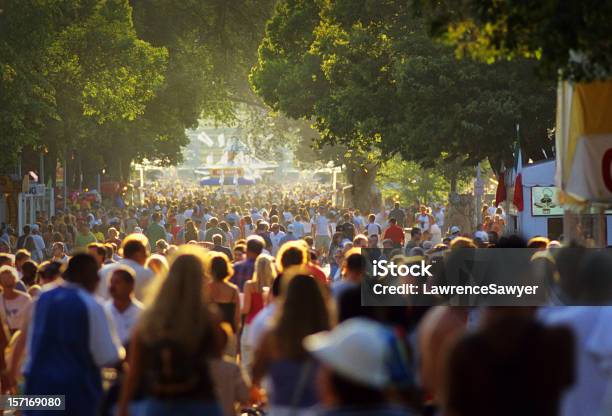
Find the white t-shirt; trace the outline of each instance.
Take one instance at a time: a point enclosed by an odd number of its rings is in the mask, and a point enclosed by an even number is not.
[[[32,305],[32,299],[27,293],[16,291],[18,296],[14,299],[7,299],[2,295],[0,295],[0,314],[7,323],[9,329],[14,330],[21,329],[25,318],[30,313],[30,309]]]
[[[429,216],[425,214],[419,214],[416,219],[419,227],[422,231],[425,231],[429,229],[430,225],[429,220],[430,222]]]
[[[312,231],[312,224],[309,222],[305,221],[301,221],[301,224],[303,224],[304,235],[307,236],[311,235]]]
[[[144,295],[144,291],[146,287],[152,280],[154,274],[152,270],[144,267],[132,260],[128,259],[122,259],[118,262],[105,265],[99,270],[100,281],[95,294],[104,300],[110,299],[110,295],[108,289],[108,287],[113,271],[121,264],[131,267],[136,273],[134,295],[137,299],[142,301]]]
[[[122,313],[115,307],[112,300],[107,301],[104,305],[105,308],[111,316],[120,341],[124,345],[128,342],[133,328],[137,322],[140,315],[144,309],[144,305],[136,299],[133,299],[131,305]]]
[[[608,306],[572,306],[570,307],[555,307],[541,308],[538,312],[538,316],[545,325],[552,326],[565,326],[572,330],[574,336],[575,360],[575,380],[571,387],[564,392],[561,402],[559,416],[588,415],[600,415],[604,414],[610,379],[610,363],[612,359],[612,316]]]
[[[313,223],[316,227],[316,235],[319,236],[326,236],[330,237],[329,225],[329,221],[328,218],[323,215],[318,215]]]

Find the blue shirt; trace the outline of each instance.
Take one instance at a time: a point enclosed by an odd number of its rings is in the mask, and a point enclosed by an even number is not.
[[[304,235],[304,227],[303,223],[296,221],[295,221],[292,223],[294,227],[294,235],[298,238],[302,238]]]
[[[233,267],[234,269],[234,275],[230,278],[230,282],[238,286],[240,292],[243,292],[244,286],[247,281],[251,280],[254,272],[255,260],[247,259],[242,261],[235,263]]]
[[[124,357],[124,351],[117,336],[110,318],[103,306],[85,289],[76,284],[66,283],[41,294],[34,306],[32,318],[28,331],[27,344],[28,355],[25,362],[24,371],[26,381],[24,394],[33,395],[65,395],[66,410],[63,415],[96,415],[102,396],[101,367],[114,364]],[[26,411],[25,415],[48,415],[43,411]]]

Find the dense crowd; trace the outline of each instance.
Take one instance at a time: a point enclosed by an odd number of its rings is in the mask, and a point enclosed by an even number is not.
[[[386,258],[427,260],[462,247],[532,247],[542,251],[547,270],[558,279],[564,297],[582,303],[608,303],[611,284],[583,277],[612,275],[612,261],[604,253],[585,253],[579,258],[566,255],[558,242],[541,237],[526,242],[506,233],[503,209],[484,206],[481,224],[469,234],[445,222],[445,209],[442,205],[403,207],[398,203],[368,212],[334,206],[330,189],[319,186],[256,187],[246,192],[192,189],[176,185],[150,188],[142,205],[110,208],[94,201],[48,218],[44,213],[18,233],[4,225],[0,233],[0,315],[5,331],[0,331],[1,390],[6,393],[57,394],[66,396],[66,415],[235,415],[242,411],[275,415],[545,415],[597,415],[610,409],[612,342],[612,314],[607,307],[476,308],[439,306],[362,307],[360,284],[367,270],[363,249],[376,250]]]

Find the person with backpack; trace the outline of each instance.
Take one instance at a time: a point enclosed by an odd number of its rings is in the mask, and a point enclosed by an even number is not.
[[[129,370],[123,387],[118,410],[119,415],[126,416],[131,402],[139,391],[142,396],[141,414],[148,416],[175,415],[188,416],[195,415],[222,416],[222,410],[216,399],[215,388],[210,372],[209,360],[219,356],[217,336],[214,328],[218,328],[204,298],[205,252],[194,244],[180,247],[172,262],[166,278],[152,304],[143,314],[132,335],[129,351]]]

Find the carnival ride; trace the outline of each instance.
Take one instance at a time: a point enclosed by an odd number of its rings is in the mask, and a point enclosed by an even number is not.
[[[209,151],[204,165],[194,169],[194,173],[200,178],[198,182],[202,186],[251,186],[261,181],[263,174],[273,172],[279,165],[274,162],[265,162],[254,156],[250,148],[237,137],[233,135],[227,142],[223,133],[218,135],[216,142],[205,132],[201,131],[196,137]]]

